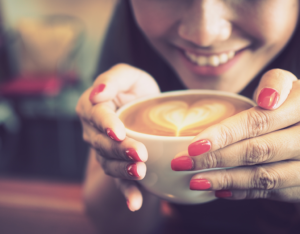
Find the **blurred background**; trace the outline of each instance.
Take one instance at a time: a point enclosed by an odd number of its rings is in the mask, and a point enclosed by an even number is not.
[[[78,99],[83,91],[92,84],[95,73],[96,64],[100,53],[104,36],[117,0],[0,0],[0,230],[0,234],[35,233],[96,233],[84,214],[84,210],[81,200],[81,184],[83,180],[87,156],[87,146],[82,140],[82,129],[75,112],[75,107]]]

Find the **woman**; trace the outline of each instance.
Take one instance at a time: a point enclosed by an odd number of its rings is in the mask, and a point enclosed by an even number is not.
[[[103,233],[152,233],[169,228],[175,233],[297,233],[299,220],[296,202],[300,201],[300,143],[300,107],[299,58],[300,29],[298,25],[299,11],[299,4],[298,0],[161,0],[121,0],[117,9],[108,34],[99,66],[98,76],[93,85],[81,97],[77,106],[77,112],[82,121],[84,138],[91,146],[85,185],[85,200],[88,212]],[[145,177],[146,169],[147,151],[142,144],[126,137],[123,125],[115,115],[115,110],[124,104],[141,96],[156,92],[191,88],[196,89],[214,89],[238,93],[253,98],[259,107],[248,110],[243,115],[239,114],[205,130],[194,138],[186,152],[178,155],[172,162],[172,167],[178,170],[194,170],[206,168],[244,166],[239,168],[202,173],[193,177],[189,187],[194,190],[212,190],[219,199],[206,204],[190,206],[173,204],[163,207],[164,213],[170,213],[174,219],[168,227],[161,213],[160,199],[139,188],[135,181]],[[133,164],[137,166],[127,167]]]

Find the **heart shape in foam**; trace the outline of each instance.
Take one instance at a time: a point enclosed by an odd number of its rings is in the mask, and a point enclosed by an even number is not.
[[[183,101],[167,101],[153,107],[149,111],[149,117],[152,122],[164,128],[172,130],[176,132],[176,136],[179,136],[181,131],[203,126],[216,121],[219,119],[222,119],[229,114],[230,110],[235,110],[234,106],[228,102],[223,102],[219,100],[209,99],[211,100],[201,100],[194,103],[190,105]]]

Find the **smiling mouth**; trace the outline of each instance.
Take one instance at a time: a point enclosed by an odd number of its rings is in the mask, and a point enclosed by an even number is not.
[[[217,67],[223,64],[225,64],[231,60],[235,57],[236,53],[235,51],[230,51],[226,53],[217,54],[213,54],[208,56],[202,55],[197,55],[193,53],[186,51],[184,51],[184,53],[187,59],[194,64],[199,66],[200,67],[210,66],[211,67]]]

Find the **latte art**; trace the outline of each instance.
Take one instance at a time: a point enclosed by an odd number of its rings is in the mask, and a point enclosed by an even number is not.
[[[251,105],[242,101],[227,97],[218,97],[210,95],[195,95],[190,95],[159,98],[143,102],[133,106],[121,114],[120,117],[128,129],[139,132],[153,135],[170,136],[195,136],[206,128],[223,120],[235,114],[251,107]]]
[[[149,107],[144,113],[143,117],[145,122],[149,123],[155,128],[167,128],[174,132],[174,136],[186,135],[199,132],[206,125],[219,120],[224,119],[225,116],[230,116],[235,112],[235,107],[231,104],[227,102],[225,103],[220,102],[220,100],[214,100],[212,99],[208,101],[199,101],[190,106],[186,102],[180,101],[170,101],[164,102],[159,105],[153,107]]]

